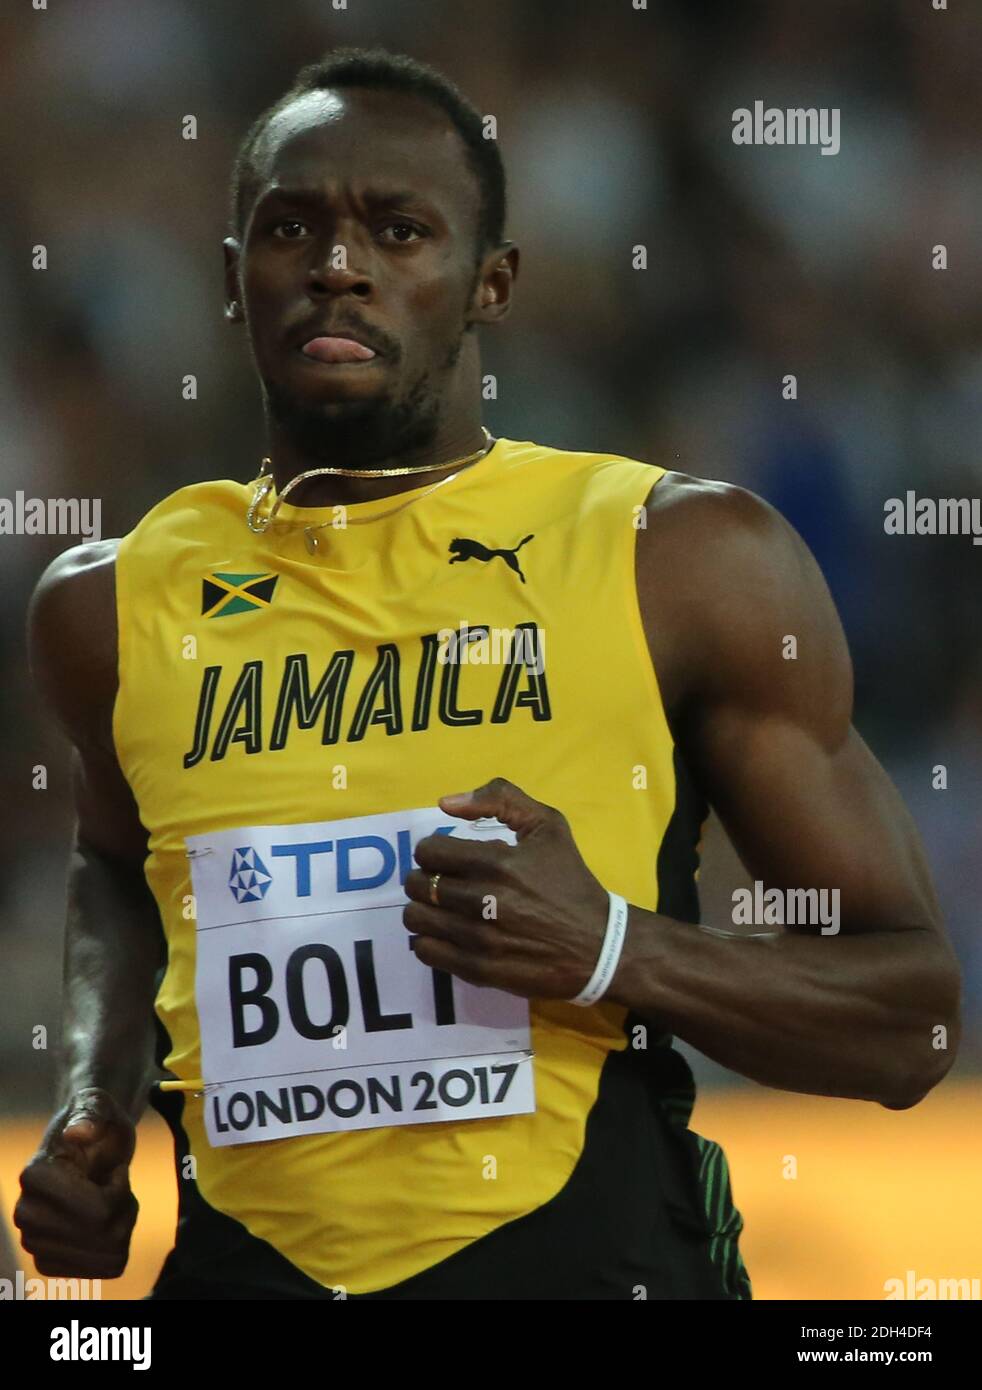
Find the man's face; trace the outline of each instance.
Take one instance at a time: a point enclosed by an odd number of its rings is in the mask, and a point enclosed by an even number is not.
[[[244,313],[270,416],[304,451],[326,461],[340,450],[365,464],[405,448],[425,446],[434,435],[479,287],[476,238],[480,191],[458,133],[438,109],[404,94],[345,89],[307,94],[273,120],[258,151],[261,181],[243,233],[241,253],[227,255],[231,284],[237,272]]]

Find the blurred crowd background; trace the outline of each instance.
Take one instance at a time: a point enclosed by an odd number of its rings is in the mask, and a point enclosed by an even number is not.
[[[78,0],[0,17],[4,215],[0,222],[0,496],[101,497],[103,535],[121,535],[161,496],[200,477],[254,477],[263,449],[261,406],[243,336],[222,318],[222,249],[231,158],[251,119],[288,86],[298,68],[338,44],[383,45],[441,67],[496,124],[509,178],[508,232],[524,253],[513,317],[484,338],[486,368],[499,382],[485,419],[495,433],[576,449],[601,449],[748,486],[778,505],[816,552],[843,617],[857,672],[856,724],[901,789],[923,836],[966,979],[966,1032],[958,1073],[982,1072],[982,816],[982,632],[978,552],[967,537],[885,536],[884,502],[913,488],[920,497],[977,497],[982,487],[982,5],[933,10],[930,0],[651,0],[639,11],[627,0],[349,0],[343,11],[318,0]],[[0,1108],[40,1115],[50,1102],[51,1054],[32,1053],[30,1028],[41,1021],[57,1036],[64,869],[70,818],[64,745],[39,713],[23,655],[24,608],[40,571],[70,538],[0,536],[0,636],[0,938],[4,986],[0,1020]],[[768,106],[840,109],[842,149],[734,146],[732,112],[761,100]],[[706,895],[728,900],[730,866],[723,855]],[[709,1085],[755,1088],[714,1068],[700,1068]],[[47,791],[30,786],[35,764],[49,767]],[[47,246],[48,270],[30,268],[34,245]],[[197,376],[198,400],[181,398],[184,374]],[[947,246],[948,270],[931,267],[935,245]],[[631,268],[634,246],[646,246],[648,269]],[[798,400],[783,399],[785,375],[797,376]],[[197,140],[180,137],[186,115],[197,117]],[[947,767],[947,790],[932,788],[935,765]]]

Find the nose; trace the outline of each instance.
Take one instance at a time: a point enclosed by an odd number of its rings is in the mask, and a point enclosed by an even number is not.
[[[336,236],[331,244],[325,244],[310,267],[307,277],[308,291],[313,298],[340,296],[350,294],[361,299],[371,298],[374,288],[374,280],[367,270],[357,268],[356,261],[364,265],[363,254],[352,239],[343,240]]]

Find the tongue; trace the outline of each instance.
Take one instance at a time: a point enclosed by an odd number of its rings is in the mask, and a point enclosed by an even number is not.
[[[327,363],[340,363],[369,360],[377,354],[371,349],[348,338],[323,336],[314,338],[305,344],[302,349],[303,353],[309,357]]]

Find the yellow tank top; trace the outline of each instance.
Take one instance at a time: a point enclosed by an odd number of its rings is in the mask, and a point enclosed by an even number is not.
[[[535,1109],[531,1114],[373,1128],[212,1147],[206,1135],[195,980],[195,932],[186,838],[247,826],[287,827],[436,805],[438,797],[502,776],[565,814],[588,866],[604,886],[643,908],[657,909],[677,791],[672,743],[641,623],[634,571],[635,540],[647,495],[664,470],[631,460],[499,438],[484,459],[414,505],[371,519],[426,489],[345,509],[281,507],[279,525],[259,536],[245,524],[252,488],[235,481],[208,481],[181,489],[154,507],[120,544],[118,556],[119,690],[113,718],[118,757],[149,833],[148,881],[160,909],[169,956],[155,1006],[170,1046],[164,1065],[184,1086],[183,1118],[202,1198],[271,1246],[318,1285],[357,1293],[386,1288],[427,1268],[550,1201],[566,1184],[580,1156],[605,1057],[630,1045],[622,1007],[531,1001]],[[438,635],[465,623],[491,658],[442,665],[433,658]],[[495,660],[494,635],[532,631],[541,639],[539,671],[505,638]],[[301,526],[328,522],[311,554]]]

